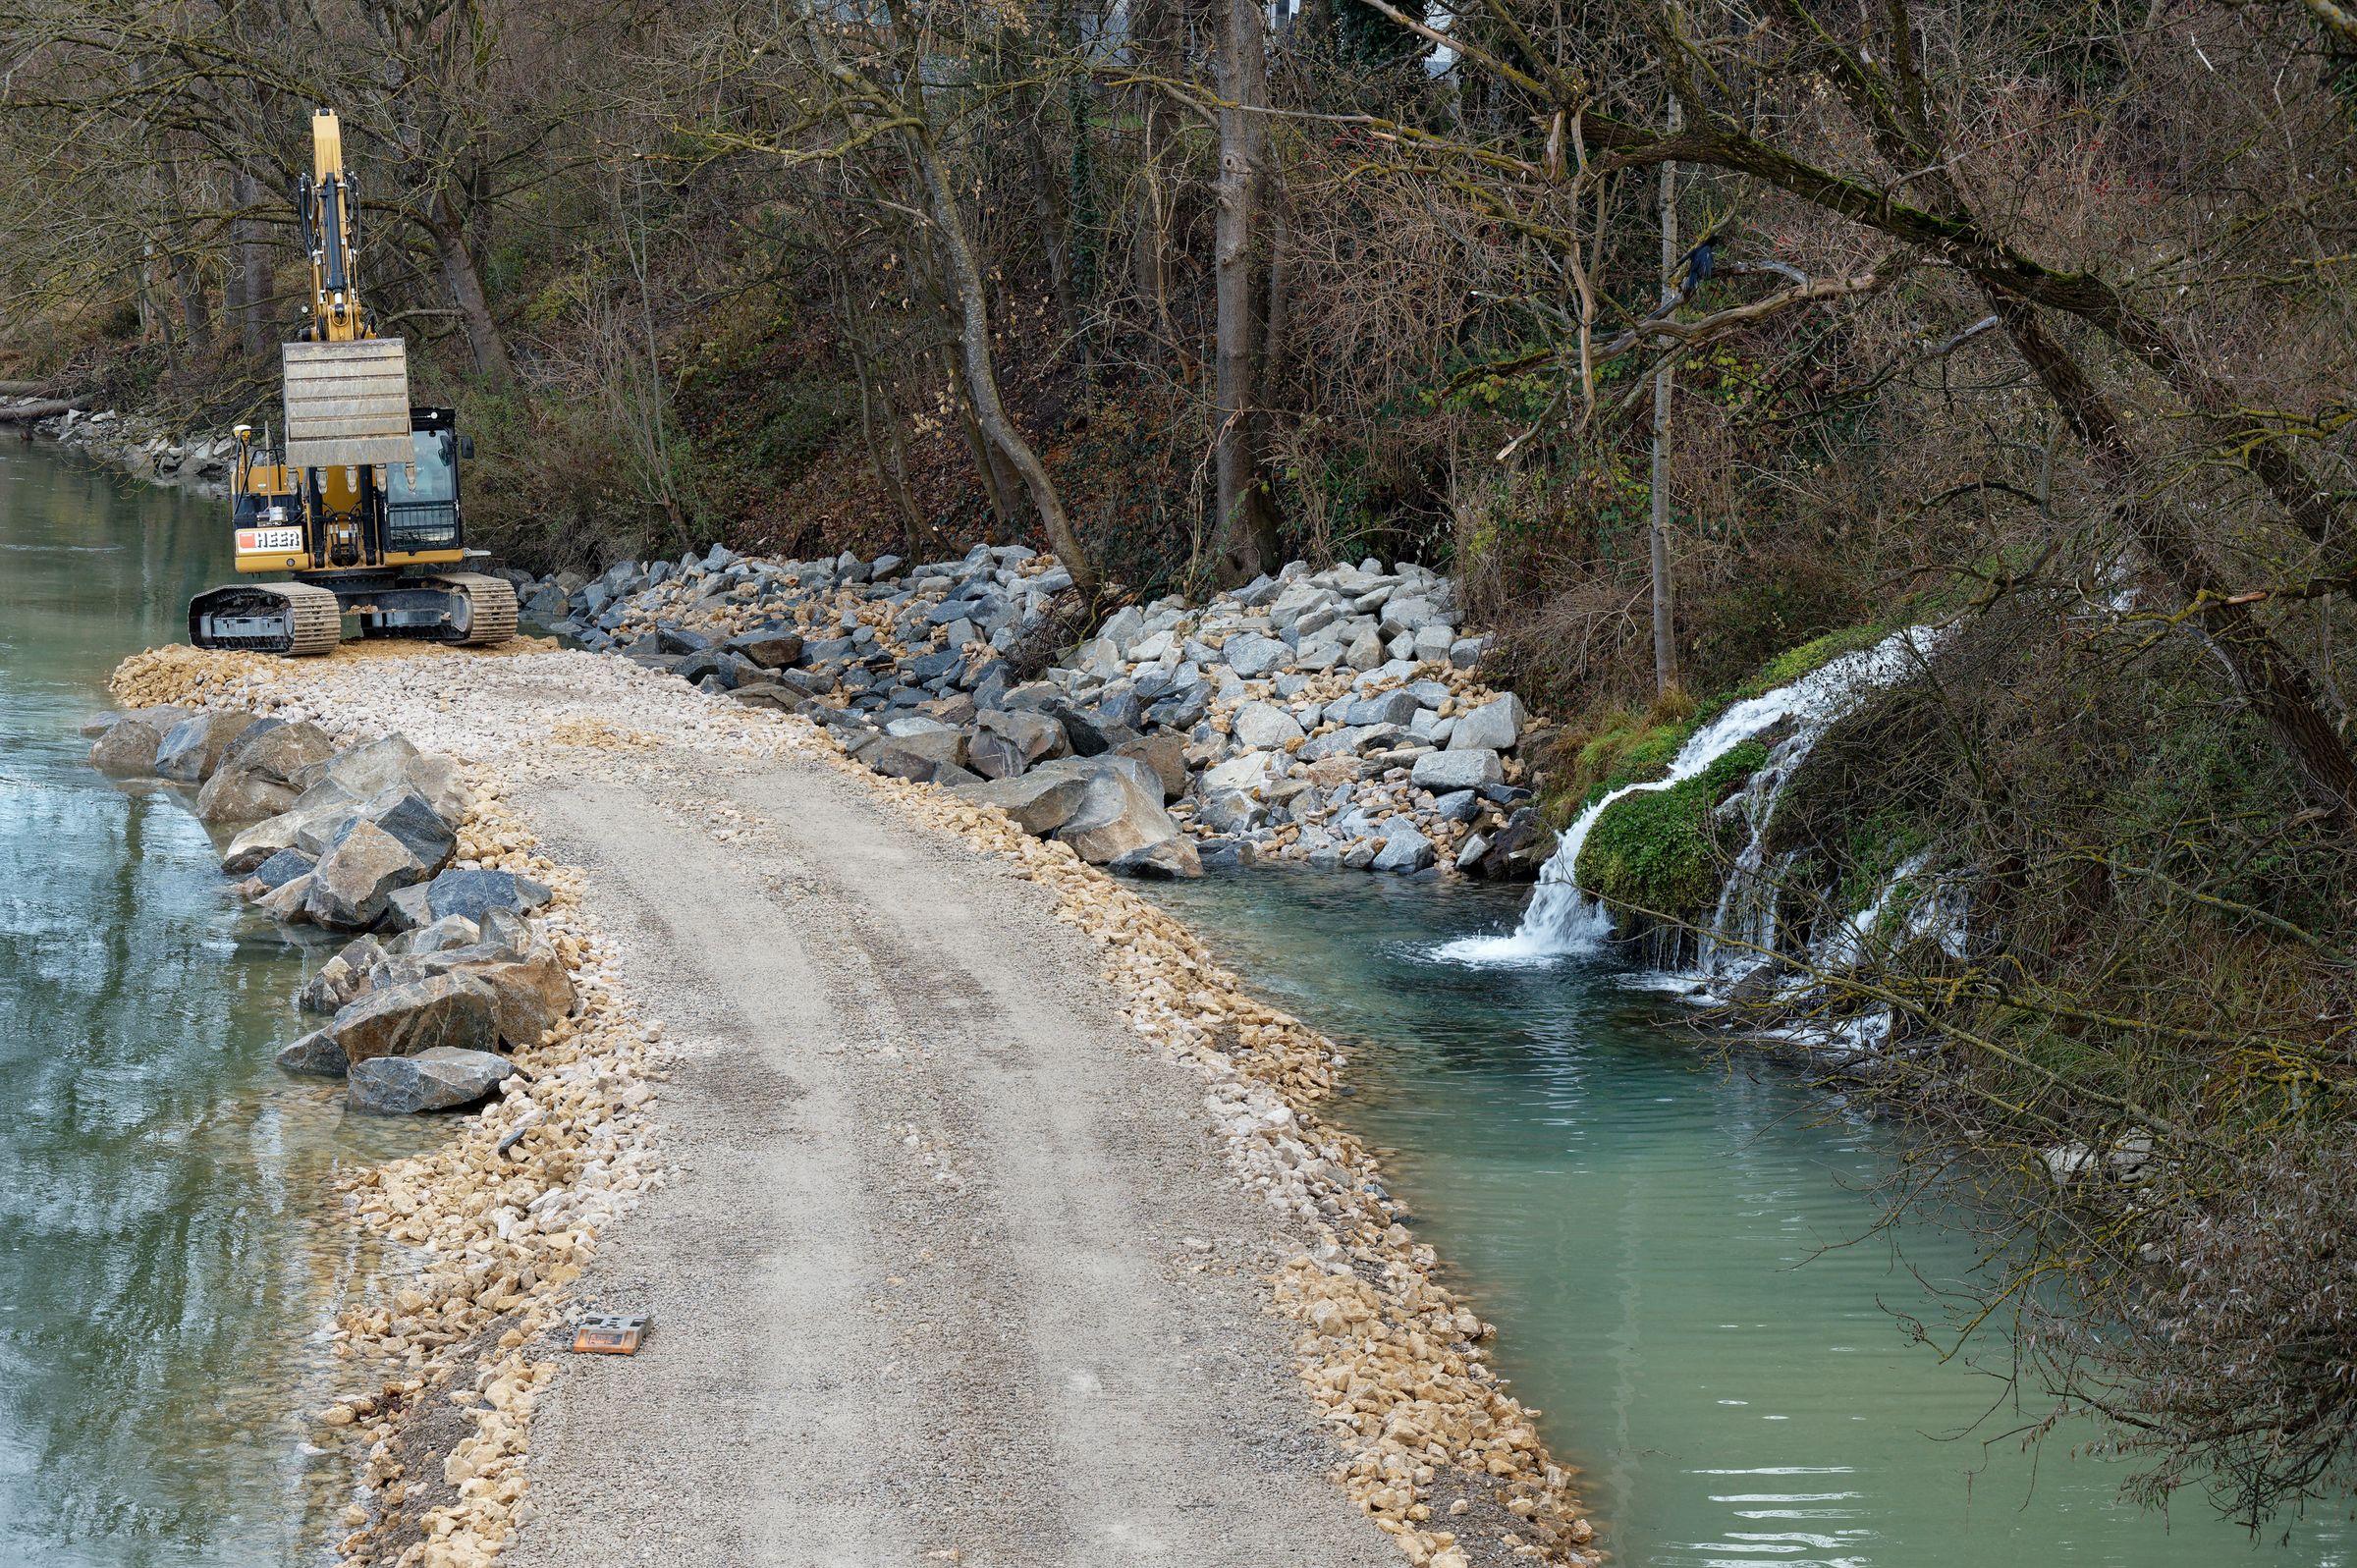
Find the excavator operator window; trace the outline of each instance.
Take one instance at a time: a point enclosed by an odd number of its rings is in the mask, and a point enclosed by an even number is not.
[[[413,457],[411,464],[387,464],[387,548],[399,553],[458,548],[460,543],[455,431],[427,429],[411,431]]]

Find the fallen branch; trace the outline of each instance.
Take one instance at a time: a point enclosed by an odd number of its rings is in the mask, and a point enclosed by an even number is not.
[[[81,406],[77,400],[43,400],[0,406],[0,423],[33,421],[66,413]]]

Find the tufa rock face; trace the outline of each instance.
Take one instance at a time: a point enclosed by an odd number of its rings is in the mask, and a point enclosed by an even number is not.
[[[312,871],[303,909],[314,922],[331,929],[363,931],[384,915],[391,892],[420,881],[428,870],[405,844],[391,834],[363,819],[351,820]]]
[[[404,1114],[455,1108],[474,1104],[488,1097],[516,1068],[506,1058],[484,1051],[438,1047],[408,1057],[377,1056],[352,1066],[348,1080],[348,1103],[354,1110],[381,1114]]]
[[[178,783],[199,784],[211,777],[231,743],[254,724],[256,716],[245,709],[201,712],[180,722],[165,734],[155,753],[155,770],[158,776]]]
[[[371,990],[339,1011],[328,1028],[353,1065],[379,1056],[408,1056],[442,1046],[487,1052],[498,1039],[498,1000],[488,985],[465,972],[452,972]]]

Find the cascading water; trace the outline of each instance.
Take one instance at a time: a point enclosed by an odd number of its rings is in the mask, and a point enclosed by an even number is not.
[[[1614,921],[1608,906],[1580,890],[1575,870],[1581,848],[1602,813],[1628,794],[1665,789],[1702,773],[1736,746],[1788,722],[1792,728],[1735,801],[1750,820],[1751,835],[1725,891],[1706,945],[1705,963],[1739,950],[1749,968],[1774,933],[1774,878],[1760,878],[1766,830],[1781,788],[1825,730],[1867,696],[1917,671],[1941,635],[1932,627],[1914,627],[1894,633],[1869,648],[1836,658],[1794,682],[1731,706],[1688,737],[1663,779],[1620,786],[1586,807],[1568,829],[1541,872],[1532,900],[1515,932],[1506,937],[1463,939],[1441,947],[1435,956],[1466,963],[1516,963],[1594,951],[1612,936]],[[1730,949],[1728,937],[1746,946]]]

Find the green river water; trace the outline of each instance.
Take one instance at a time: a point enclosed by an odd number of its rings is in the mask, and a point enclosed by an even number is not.
[[[1639,1568],[1772,1564],[1910,1568],[2351,1562],[2348,1532],[2329,1521],[2257,1544],[2186,1504],[2172,1528],[2110,1503],[2113,1473],[2052,1442],[2035,1468],[2002,1438],[2003,1412],[1961,1439],[1998,1395],[1988,1379],[1907,1342],[1892,1312],[1927,1308],[1924,1284],[1969,1266],[1956,1238],[1908,1228],[1902,1267],[1865,1233],[1885,1144],[1774,1076],[1733,1080],[1713,1069],[1663,1000],[1607,965],[1470,970],[1430,956],[1446,940],[1512,926],[1520,892],[1274,874],[1152,890],[1272,997],[1356,1048],[1344,1121],[1395,1151],[1394,1183],[1501,1334],[1499,1360],[1583,1479],[1617,1563]],[[0,446],[0,1568],[281,1564],[315,1560],[345,1481],[338,1465],[306,1448],[299,1412],[324,1403],[328,1305],[363,1261],[335,1216],[334,1168],[412,1147],[432,1131],[343,1115],[335,1089],[274,1068],[307,955],[237,905],[200,828],[168,791],[98,779],[75,730],[124,653],[179,634],[184,600],[227,568],[216,504],[140,488],[13,440]]]
[[[229,574],[221,504],[133,485],[13,437],[0,444],[0,1566],[254,1565],[311,1561],[330,1534],[341,1470],[305,1448],[298,1411],[324,1403],[322,1335],[337,1279],[359,1265],[331,1189],[335,1164],[414,1145],[417,1129],[344,1115],[333,1086],[284,1075],[270,1059],[296,1027],[288,999],[304,974],[304,954],[231,895],[205,833],[176,796],[156,785],[113,784],[88,769],[79,721],[105,704],[104,678],[125,653],[182,634],[187,597]]]
[[[2178,1565],[2351,1563],[2357,1534],[2339,1520],[2304,1522],[2255,1541],[2187,1495],[2167,1520],[2113,1503],[2119,1469],[2069,1451],[2090,1433],[2065,1429],[2031,1456],[2005,1434],[2023,1425],[1991,1377],[1910,1341],[1897,1313],[1943,1322],[1933,1286],[1972,1268],[1965,1238],[1919,1225],[1866,1240],[1880,1213],[1869,1188],[1890,1166],[1889,1138],[1806,1094],[1781,1071],[1731,1077],[1643,973],[1583,959],[1475,969],[1435,955],[1452,939],[1512,930],[1528,890],[1401,883],[1381,877],[1261,872],[1140,888],[1189,922],[1258,992],[1346,1044],[1351,1094],[1329,1111],[1390,1156],[1388,1182],[1499,1333],[1495,1357],[1580,1481],[1615,1562],[1626,1568],[2174,1568]]]

